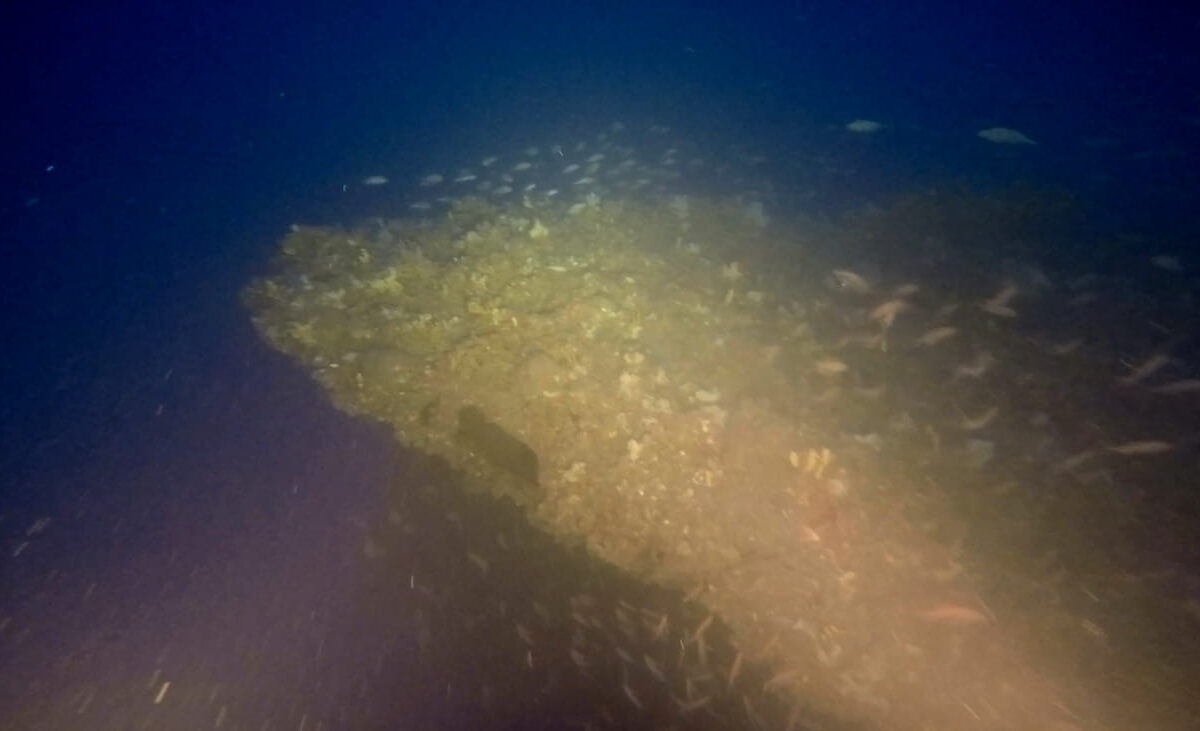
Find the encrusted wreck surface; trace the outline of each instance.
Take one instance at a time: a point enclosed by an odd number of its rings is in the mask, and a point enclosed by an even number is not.
[[[250,285],[245,296],[263,337],[310,369],[340,409],[388,422],[404,446],[441,457],[463,472],[472,489],[514,502],[544,531],[640,579],[684,592],[730,628],[739,653],[728,666],[707,668],[709,683],[732,688],[744,662],[770,668],[763,691],[794,707],[793,725],[833,716],[880,728],[1075,728],[1071,692],[1038,672],[982,599],[951,530],[927,524],[918,467],[933,455],[968,474],[973,452],[940,453],[938,440],[919,428],[897,428],[886,450],[841,428],[849,415],[882,409],[879,393],[843,382],[844,365],[813,334],[826,289],[820,277],[807,276],[801,234],[763,228],[736,205],[706,202],[679,207],[596,201],[581,209],[497,209],[467,198],[436,222],[377,222],[354,231],[298,227],[286,238],[272,274]],[[704,707],[700,679],[671,676],[705,661],[705,627],[696,627],[682,652],[693,660],[662,671],[682,712]]]

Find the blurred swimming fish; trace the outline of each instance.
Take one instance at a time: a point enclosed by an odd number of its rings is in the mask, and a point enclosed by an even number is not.
[[[1129,374],[1119,379],[1118,382],[1123,385],[1133,385],[1143,380],[1169,363],[1171,359],[1167,354],[1159,352],[1152,355],[1137,366],[1133,368]]]
[[[894,299],[883,303],[874,308],[868,315],[870,320],[880,323],[882,327],[886,328],[890,327],[899,313],[907,310],[910,306],[908,302],[903,299]]]
[[[1152,392],[1167,395],[1173,395],[1187,393],[1200,392],[1200,379],[1184,379],[1167,383],[1150,389]]]
[[[954,378],[957,379],[961,377],[975,378],[979,378],[989,371],[991,367],[995,362],[995,360],[988,352],[981,352],[971,364],[958,366],[954,372]]]
[[[846,372],[848,368],[847,364],[842,361],[831,358],[827,358],[817,361],[814,365],[816,372],[825,376],[831,376],[840,374]]]
[[[1094,458],[1098,454],[1093,450],[1085,450],[1085,451],[1072,455],[1062,460],[1055,465],[1051,471],[1055,474],[1071,471]]]
[[[1150,258],[1151,264],[1164,270],[1175,273],[1183,273],[1183,267],[1180,261],[1177,257],[1168,255],[1157,255]]]
[[[965,418],[960,422],[959,427],[964,430],[969,431],[974,431],[985,428],[994,420],[998,413],[998,407],[992,407],[976,418]]]
[[[1135,441],[1112,446],[1105,447],[1108,451],[1116,454],[1128,456],[1141,455],[1153,455],[1165,453],[1172,449],[1172,445],[1168,442],[1156,440],[1145,440],[1141,441]]]
[[[852,271],[843,269],[834,269],[831,274],[831,283],[837,288],[857,294],[865,294],[871,292],[872,288],[865,278],[858,274]]]
[[[862,119],[856,119],[844,125],[846,130],[858,133],[865,133],[867,134],[876,132],[882,129],[883,125],[877,121]]]
[[[1023,145],[1036,145],[1036,142],[1018,130],[1002,127],[994,127],[981,130],[976,135],[983,139],[998,144]]]
[[[929,346],[935,345],[956,335],[958,331],[955,327],[944,326],[929,330],[922,335],[917,340],[917,344]]]
[[[1080,347],[1083,343],[1082,338],[1076,338],[1064,343],[1054,345],[1049,348],[1052,355],[1059,356],[1068,355]]]
[[[984,613],[973,608],[957,604],[945,603],[919,613],[920,617],[925,620],[937,623],[961,626],[965,626],[986,623],[990,623],[990,618]]]
[[[989,299],[980,304],[981,309],[995,315],[1005,317],[1015,317],[1017,313],[1009,306],[1009,302],[1019,293],[1019,289],[1013,284],[1006,284],[1004,287]]]

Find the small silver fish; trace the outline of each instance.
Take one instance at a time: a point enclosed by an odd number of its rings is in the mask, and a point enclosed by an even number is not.
[[[954,376],[956,379],[960,377],[979,378],[986,374],[995,362],[995,360],[989,353],[981,352],[977,357],[974,362],[969,365],[962,365],[957,367],[954,372]]]
[[[831,272],[830,281],[834,288],[850,292],[856,294],[866,294],[872,292],[872,287],[864,277],[852,271],[843,269],[836,269]]]
[[[1113,453],[1126,456],[1143,455],[1154,455],[1166,453],[1173,448],[1171,444],[1165,441],[1153,440],[1144,440],[1124,443],[1119,445],[1108,446],[1104,448]]]
[[[1150,263],[1161,269],[1174,273],[1183,273],[1184,269],[1180,261],[1177,257],[1169,255],[1157,255],[1150,258]]]
[[[869,319],[879,323],[882,327],[886,328],[890,327],[899,313],[909,309],[910,306],[908,302],[902,299],[894,299],[883,303],[874,308],[868,315]]]
[[[1052,473],[1059,474],[1063,472],[1072,471],[1077,467],[1094,458],[1098,454],[1093,450],[1087,450],[1065,458],[1052,468]]]
[[[1186,379],[1170,382],[1150,389],[1152,392],[1167,395],[1173,395],[1187,393],[1200,392],[1200,379]]]
[[[987,141],[999,144],[1018,145],[1036,145],[1036,142],[1018,130],[1004,127],[993,127],[978,131],[977,136]]]
[[[1083,344],[1083,339],[1077,338],[1061,344],[1053,345],[1050,349],[1051,354],[1057,356],[1067,355],[1073,352]]]
[[[955,327],[944,326],[929,330],[922,335],[917,339],[917,343],[921,345],[930,346],[935,345],[956,335],[958,331]]]
[[[1167,354],[1159,352],[1151,355],[1140,364],[1133,368],[1129,374],[1119,379],[1118,382],[1123,385],[1131,385],[1136,384],[1157,371],[1169,363],[1172,359]]]
[[[630,686],[627,681],[623,681],[622,686],[623,692],[633,705],[641,711],[644,707],[642,702]]]
[[[1006,284],[1001,290],[987,300],[980,304],[981,309],[991,314],[1003,317],[1015,317],[1017,313],[1009,306],[1009,302],[1019,293],[1019,289],[1013,284]]]
[[[831,358],[827,358],[817,361],[814,365],[814,370],[819,374],[825,376],[831,376],[845,373],[848,369],[847,364],[842,361]]]
[[[992,407],[976,418],[964,418],[960,423],[958,427],[966,431],[976,431],[984,428],[990,424],[998,414],[998,407]]]
[[[661,682],[666,682],[666,676],[662,668],[648,654],[643,654],[643,659],[647,668],[653,676]]]

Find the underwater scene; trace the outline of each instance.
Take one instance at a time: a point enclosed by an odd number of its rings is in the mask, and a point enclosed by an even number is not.
[[[24,152],[0,221],[7,233],[10,360],[4,367],[4,599],[0,625],[0,729],[1191,729],[1200,720],[1200,367],[1199,64],[1187,48],[1195,19],[1123,9],[1082,18],[1060,9],[874,3],[858,8],[542,8],[426,6],[296,14],[184,9],[73,23],[86,48],[122,57],[78,89],[31,90]],[[91,57],[83,51],[47,79],[65,85]]]

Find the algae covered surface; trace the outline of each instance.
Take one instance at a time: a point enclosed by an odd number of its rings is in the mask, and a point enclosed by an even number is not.
[[[1005,551],[965,551],[968,529],[999,503],[1020,511],[1005,478],[981,469],[1027,430],[1012,427],[1009,443],[981,438],[995,418],[971,369],[987,370],[977,346],[1036,355],[1028,337],[996,329],[993,314],[973,307],[956,315],[926,298],[963,296],[903,285],[884,291],[850,271],[831,271],[813,240],[835,235],[810,221],[767,224],[739,202],[679,197],[656,202],[589,199],[586,205],[498,205],[464,197],[435,219],[371,220],[352,230],[296,226],[284,240],[269,274],[243,293],[261,335],[312,372],[339,409],[388,423],[403,447],[443,459],[461,474],[468,489],[516,505],[537,528],[636,579],[679,592],[705,609],[710,619],[683,633],[676,667],[655,670],[682,715],[702,712],[714,693],[741,692],[750,721],[764,696],[791,710],[779,723],[800,729],[819,717],[879,728],[1085,728],[1110,711],[1093,704],[1095,690],[1029,645],[1038,631],[1067,627],[1072,659],[1096,637],[1065,608],[1032,618],[1005,604],[999,617],[993,603],[1017,596],[1025,583],[985,578],[981,569]],[[728,627],[737,653],[718,667],[704,644],[711,620]],[[751,665],[765,672],[752,692],[740,686]],[[950,509],[963,485],[983,495]],[[1012,540],[997,527],[986,540]],[[1027,584],[1035,584],[1042,569],[1029,568]],[[929,418],[921,408],[953,414]],[[959,331],[975,332],[971,347]]]

